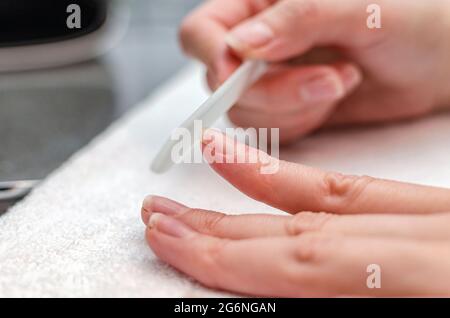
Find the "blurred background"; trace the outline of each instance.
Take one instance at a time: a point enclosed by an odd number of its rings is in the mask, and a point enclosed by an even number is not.
[[[32,26],[22,25],[23,30],[13,33],[4,28],[0,32],[0,57],[1,61],[0,70],[0,213],[27,193],[30,188],[45,177],[122,115],[183,67],[188,61],[181,53],[177,40],[177,29],[184,16],[202,0],[124,0],[120,1],[106,1],[108,7],[114,6],[118,17],[104,32],[108,36],[109,28],[122,35],[114,44],[112,49],[106,48],[104,54],[94,59],[82,58],[84,62],[59,60],[57,55],[69,55],[64,51],[69,45],[61,41],[45,41],[39,47],[32,43],[20,43]],[[18,0],[2,0],[0,14],[12,17],[11,21],[20,21],[21,15],[25,15],[29,0],[24,0],[21,8]],[[82,48],[100,40],[89,35],[88,45],[76,38],[69,52],[76,52],[83,55]],[[46,52],[53,52],[54,58],[49,60]],[[35,59],[31,65],[26,64],[30,59]],[[30,179],[32,182],[17,182]],[[21,45],[11,44],[14,40]],[[46,20],[53,21],[51,15]]]

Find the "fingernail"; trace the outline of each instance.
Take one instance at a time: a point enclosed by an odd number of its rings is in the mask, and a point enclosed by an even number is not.
[[[351,88],[352,88],[358,84],[361,80],[361,75],[360,73],[355,67],[351,66],[346,66],[346,67],[342,69],[341,74],[346,87]]]
[[[158,220],[162,214],[156,213],[152,213],[149,218],[147,224],[148,227],[151,228],[155,228]]]
[[[343,87],[337,78],[333,76],[323,76],[325,77],[316,78],[305,84],[300,88],[300,94],[303,101],[308,102],[317,102],[334,101],[344,96],[345,92]]]
[[[159,213],[169,215],[175,215],[179,214],[189,208],[179,203],[169,199],[163,197],[155,196],[148,196],[144,201],[142,209],[142,218],[144,223],[147,224],[149,221],[150,216],[154,213]]]
[[[211,146],[214,150],[215,154],[219,154],[223,155],[225,152],[225,144],[226,138],[225,136],[220,130],[212,128],[210,128],[203,131],[202,140],[202,144],[205,146]]]
[[[208,129],[203,132],[202,139],[202,153],[204,158],[208,164],[221,163],[226,163],[226,136],[220,131],[216,129]]]
[[[208,128],[203,131],[202,139],[202,143],[206,144],[215,143],[213,144],[220,143],[225,137],[223,133],[223,132],[215,128]]]
[[[257,48],[262,46],[268,43],[274,38],[274,34],[271,28],[267,24],[260,22],[251,22],[243,24],[237,27],[228,34],[226,38],[226,41],[229,46],[239,51],[251,48]]]
[[[181,222],[171,217],[158,213],[153,213],[150,218],[147,226],[151,229],[156,229],[160,232],[170,236],[181,238],[187,237],[196,233],[191,229]]]

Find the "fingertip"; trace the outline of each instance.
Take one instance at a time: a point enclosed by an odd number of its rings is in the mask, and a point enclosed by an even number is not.
[[[178,202],[164,197],[153,195],[148,195],[144,200],[141,211],[141,217],[144,224],[147,225],[152,214],[156,213],[160,213],[165,215],[172,216],[180,214],[188,209],[188,207]]]
[[[255,165],[266,164],[272,160],[277,160],[267,153],[257,148],[248,145],[239,141],[239,135],[237,134],[232,138],[225,133],[215,128],[205,129],[202,135],[202,149],[204,156],[208,156],[208,163],[212,165],[219,164],[257,164]],[[245,134],[250,134],[245,136],[247,138],[255,138],[255,140],[250,140],[250,144],[259,144],[258,135],[256,129],[253,134],[248,133],[248,131],[244,131]],[[270,140],[275,143],[280,140]],[[269,138],[272,136],[266,136]]]
[[[174,219],[161,214],[153,214],[152,217],[152,223],[147,226],[145,230],[145,236],[147,243],[157,256],[166,261],[171,262],[168,258],[173,254],[173,250],[179,250],[184,241],[183,237],[186,237],[184,230],[175,230],[176,232],[172,231],[172,229],[167,229],[167,227],[170,227],[172,222],[176,222]],[[191,229],[188,234],[192,233]],[[174,253],[180,255],[182,253]]]
[[[363,75],[360,69],[360,68],[353,64],[349,63],[340,66],[338,69],[344,85],[347,92],[352,90],[357,87],[361,83],[363,79]]]
[[[209,131],[214,137],[208,139],[208,150],[203,153],[208,162],[215,171],[239,190],[260,201],[266,201],[266,197],[273,194],[273,190],[268,180],[264,175],[276,174],[281,166],[279,160],[258,149],[239,142],[217,131]]]
[[[206,76],[206,81],[211,91],[215,91],[219,86],[219,82],[217,77],[215,73],[213,71],[209,70],[208,69]]]
[[[211,71],[216,79],[218,84],[219,85],[226,81],[241,64],[242,60],[236,55],[226,46],[225,46],[224,50],[219,54],[210,67]]]
[[[153,201],[154,195],[148,195],[144,198],[142,206],[144,207],[151,206],[151,204]]]
[[[204,130],[202,137],[202,150],[203,156],[208,164],[214,167],[214,166],[224,164],[232,164],[238,162],[240,162],[238,158],[246,158],[247,150],[247,146],[237,141],[236,136],[232,139],[226,134],[219,130],[214,128]]]
[[[153,249],[157,241],[157,234],[158,234],[156,230],[152,229],[151,228],[147,226],[145,229],[145,238],[148,245]]]
[[[151,230],[155,229],[163,233],[172,237],[177,238],[183,239],[191,237],[197,233],[190,227],[174,217],[169,216],[161,213],[153,213],[150,218],[147,225]]]
[[[341,100],[360,84],[362,80],[362,74],[359,68],[355,64],[343,62],[329,65],[323,65],[299,69],[298,74],[301,82],[299,92],[301,101],[309,105],[316,105],[317,103],[332,102],[336,102]]]
[[[171,258],[176,257],[173,252],[174,245],[176,248],[177,241],[181,241],[179,239],[168,236],[154,228],[146,227],[145,234],[145,239],[148,245],[154,254],[163,261],[172,264],[174,260]]]
[[[229,47],[241,56],[249,57],[252,53],[252,52],[267,46],[274,40],[275,34],[272,28],[266,23],[257,18],[239,24],[226,34],[226,42]]]
[[[342,98],[345,94],[345,88],[340,76],[334,71],[318,77],[314,77],[310,79],[306,82],[301,84],[299,93],[302,101],[308,104],[312,104],[337,101]]]
[[[225,37],[225,42],[232,52],[243,58],[247,57],[249,50],[250,49],[231,33],[228,33]]]
[[[150,196],[145,197],[141,209],[141,218],[143,222],[146,225],[148,223],[150,216],[152,212],[151,211],[152,202],[154,197],[153,195],[148,195]]]
[[[212,143],[214,147],[216,142],[220,142],[225,136],[223,132],[216,128],[208,128],[203,130],[202,135],[201,143],[202,145],[202,150],[204,150],[203,147],[207,146]]]

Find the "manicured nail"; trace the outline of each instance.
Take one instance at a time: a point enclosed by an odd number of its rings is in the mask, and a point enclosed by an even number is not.
[[[344,96],[345,92],[343,87],[337,78],[333,76],[326,76],[322,77],[316,78],[305,84],[300,88],[300,94],[303,101],[311,103],[319,102],[334,101]]]
[[[228,34],[226,38],[226,41],[229,46],[239,51],[246,50],[244,49],[258,48],[266,44],[271,41],[274,37],[273,31],[267,24],[260,22],[251,22],[243,24],[237,27]]]
[[[158,213],[153,213],[150,217],[148,224],[149,229],[156,229],[160,232],[170,236],[181,238],[187,237],[196,233],[187,226],[181,222],[171,217]]]

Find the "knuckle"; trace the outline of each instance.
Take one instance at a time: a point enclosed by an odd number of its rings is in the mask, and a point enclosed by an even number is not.
[[[206,234],[215,233],[217,229],[223,222],[227,216],[225,214],[217,212],[207,211],[199,209],[188,208],[180,217],[182,219],[189,222],[197,229]]]
[[[315,267],[311,268],[307,268],[301,264],[297,262],[293,262],[283,265],[281,277],[282,277],[284,281],[290,282],[294,286],[296,286],[296,292],[295,297],[309,297],[318,296],[317,290],[324,289],[329,287],[329,280],[326,279],[323,274],[323,269]]]
[[[194,208],[187,208],[180,214],[180,218],[185,219],[197,219],[201,217],[204,212],[202,210]]]
[[[288,234],[294,236],[310,231],[319,231],[323,229],[329,221],[337,216],[325,213],[302,212],[297,214],[293,217],[286,224],[286,230]]]
[[[301,235],[295,243],[296,244],[292,255],[294,261],[281,264],[281,275],[283,279],[292,283],[296,287],[296,297],[307,297],[324,295],[330,284],[329,268],[328,264],[330,260],[326,260],[332,252],[338,247],[340,239],[338,236],[325,235],[317,232],[315,233],[310,232],[306,234]],[[304,266],[309,264],[313,263],[313,266]]]
[[[199,251],[199,255],[198,257],[202,268],[206,269],[202,279],[202,283],[210,287],[215,288],[220,288],[220,282],[219,278],[223,276],[222,267],[222,259],[223,251],[228,242],[227,240],[215,240],[208,244],[203,250]]]
[[[310,232],[299,236],[297,242],[295,249],[295,256],[296,260],[303,263],[308,262],[314,263],[315,262],[319,262],[329,255],[336,248],[339,243],[340,239],[337,235],[333,235],[325,234],[317,232]]]
[[[371,183],[375,181],[374,178],[366,176],[350,176],[332,172],[326,174],[323,178],[323,189],[322,191],[325,210],[332,212],[342,212],[343,209],[351,210],[351,206],[355,204],[360,196]]]
[[[208,233],[215,233],[217,230],[222,224],[226,218],[227,217],[225,214],[214,212],[210,212],[207,217],[203,217],[201,220],[201,225],[204,230]]]

